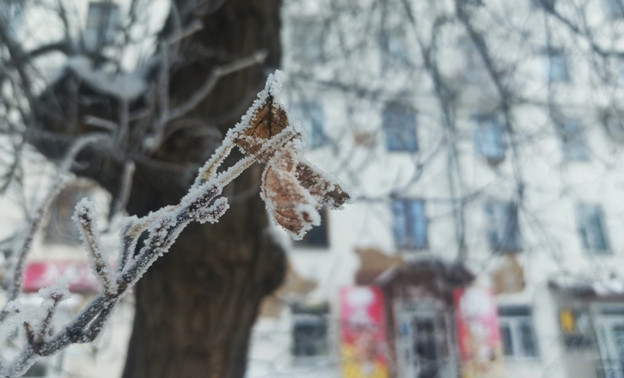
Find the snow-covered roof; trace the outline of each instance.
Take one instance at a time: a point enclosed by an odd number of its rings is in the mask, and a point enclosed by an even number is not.
[[[617,297],[624,296],[624,281],[616,278],[600,279],[596,279],[581,277],[574,277],[567,275],[565,275],[549,279],[549,287],[556,290],[568,292],[576,296],[591,297]]]
[[[84,56],[78,55],[68,59],[66,67],[72,72],[77,75],[95,90],[112,96],[118,99],[126,101],[130,101],[135,99],[145,92],[147,85],[143,78],[136,74],[123,74],[125,73],[110,74],[101,70],[94,69],[91,60]]]

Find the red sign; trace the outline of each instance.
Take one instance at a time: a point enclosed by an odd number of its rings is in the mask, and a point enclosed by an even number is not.
[[[383,378],[388,377],[388,350],[385,323],[384,300],[382,292],[378,287],[366,286],[346,287],[340,290],[341,337],[342,341],[341,346],[344,377],[365,377]]]
[[[454,290],[454,301],[456,313],[456,322],[461,360],[462,378],[498,378],[504,376],[502,358],[503,358],[501,338],[497,315],[497,307],[491,291],[477,287],[469,287]]]
[[[54,285],[63,276],[69,283],[69,289],[73,292],[98,292],[98,283],[87,262],[77,261],[40,261],[38,262],[32,262],[28,264],[25,271],[24,280],[23,291],[28,292],[36,292],[42,288],[48,287]]]

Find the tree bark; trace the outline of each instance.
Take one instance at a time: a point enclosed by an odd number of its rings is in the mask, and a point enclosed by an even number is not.
[[[229,198],[230,208],[216,225],[191,225],[182,233],[170,251],[153,265],[136,286],[136,314],[123,376],[128,378],[157,377],[244,377],[250,333],[262,298],[277,288],[283,279],[286,268],[284,252],[272,240],[267,231],[268,223],[264,204],[259,197],[261,167],[256,164],[223,191]],[[281,59],[280,26],[280,0],[209,0],[174,0],[175,7],[161,34],[163,41],[193,19],[200,19],[204,29],[181,41],[173,55],[179,59],[171,61],[168,99],[173,106],[182,103],[209,78],[213,68],[262,51],[268,53],[265,63],[222,77],[214,90],[194,109],[177,122],[218,128],[223,135],[236,123],[264,85],[267,74],[277,67]],[[144,126],[130,125],[131,138],[125,144],[126,150],[115,151],[96,145],[89,146],[78,157],[79,164],[74,167],[76,174],[93,178],[112,194],[117,191],[124,161],[130,159],[137,163],[127,208],[129,214],[143,215],[167,205],[176,204],[189,188],[196,172],[190,172],[189,167],[197,167],[205,162],[214,148],[196,127],[183,128],[171,135],[159,149],[149,156],[141,155],[139,139]],[[78,135],[97,131],[81,122],[86,114],[113,120],[117,118],[120,103],[84,85],[69,73],[65,75],[39,96],[33,110],[40,128],[30,127],[28,140],[50,159],[59,158]],[[140,100],[130,105],[131,109],[147,106]],[[77,99],[86,95],[91,99],[86,105]]]
[[[216,225],[193,225],[186,229],[170,251],[157,262],[138,283],[136,289],[136,314],[123,376],[135,378],[146,377],[244,377],[250,335],[261,299],[280,285],[285,272],[284,253],[272,240],[267,231],[268,224],[264,206],[258,195],[261,167],[255,166],[229,186],[226,193],[230,198],[230,209]],[[172,102],[181,102],[206,79],[215,65],[251,55],[261,49],[270,53],[265,65],[248,69],[223,78],[209,97],[187,117],[214,121],[222,132],[233,126],[264,84],[267,71],[278,65],[281,55],[279,13],[281,1],[229,0],[217,11],[202,17],[204,28],[181,46],[182,65],[171,78],[170,97]],[[177,202],[189,183],[173,188],[169,177],[163,177],[139,164],[127,209],[132,214],[144,214],[161,206]],[[196,160],[189,154],[188,144],[194,143],[193,136],[182,134],[174,137],[158,153],[160,159],[177,163]],[[183,1],[178,1],[179,10],[183,8]],[[206,50],[217,53],[202,55]]]

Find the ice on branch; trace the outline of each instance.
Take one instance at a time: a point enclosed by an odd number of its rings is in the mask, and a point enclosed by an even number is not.
[[[237,125],[229,131],[221,145],[201,169],[194,183],[179,204],[165,207],[140,218],[135,216],[127,218],[121,222],[124,226],[120,234],[122,242],[115,256],[103,252],[96,223],[95,208],[91,202],[83,200],[75,208],[74,220],[79,229],[94,273],[100,284],[100,291],[73,320],[57,333],[50,335],[50,324],[59,302],[66,297],[66,290],[59,288],[41,291],[45,298],[42,316],[26,318],[16,302],[5,305],[1,312],[6,320],[0,323],[0,335],[9,334],[17,329],[26,335],[26,344],[12,360],[0,359],[0,376],[14,376],[23,373],[38,356],[46,356],[61,350],[71,344],[90,342],[97,336],[118,302],[161,255],[167,253],[182,231],[192,222],[215,224],[228,209],[227,199],[222,196],[223,188],[255,162],[266,165],[262,177],[261,194],[271,218],[297,239],[303,237],[310,228],[320,222],[320,207],[340,208],[351,197],[334,179],[329,178],[321,171],[315,168],[301,156],[301,135],[295,128],[279,95],[282,84],[282,74],[278,72],[268,78],[266,87]],[[227,169],[219,169],[234,147],[239,148],[245,156]],[[109,263],[109,259],[118,261],[114,269]]]

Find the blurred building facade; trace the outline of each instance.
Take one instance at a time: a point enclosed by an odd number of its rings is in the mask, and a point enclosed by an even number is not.
[[[594,0],[571,2],[544,0],[364,1],[285,1],[283,36],[290,112],[308,136],[308,158],[326,171],[335,173],[351,190],[356,200],[342,211],[323,213],[324,223],[299,242],[288,242],[292,272],[285,287],[271,300],[284,304],[279,317],[261,319],[256,329],[250,376],[353,376],[446,377],[624,377],[624,236],[623,170],[624,126],[621,115],[624,71],[624,8],[620,0]],[[354,354],[354,331],[379,348]],[[308,282],[308,290],[289,290],[293,282]],[[373,317],[374,308],[383,308],[383,319]],[[364,314],[352,309],[354,301],[365,307]]]
[[[360,1],[286,1],[284,11],[284,65],[288,78],[289,110],[307,135],[309,160],[340,177],[356,198],[343,211],[323,213],[323,224],[296,243],[275,232],[289,246],[290,268],[285,286],[265,302],[263,316],[255,329],[248,376],[449,377],[465,376],[520,377],[624,377],[624,253],[624,219],[622,154],[624,139],[621,104],[624,64],[621,36],[624,31],[624,8],[619,0],[558,1],[552,0],[454,0],[436,1],[364,0]],[[101,373],[111,377],[120,370],[132,306],[125,306],[119,314],[111,355],[99,354],[100,365],[93,365],[86,347],[67,350],[78,355],[43,366],[46,376]],[[93,50],[102,44],[128,2],[75,2],[76,32],[83,32],[86,49]],[[34,260],[53,254],[58,259],[47,266],[79,272],[85,257],[68,235],[72,227],[57,220],[37,241]],[[25,14],[16,2],[8,2],[13,21],[24,25],[25,40],[34,45],[56,27],[38,28],[46,12]],[[50,215],[66,220],[78,192],[86,190],[81,186],[63,196]]]

